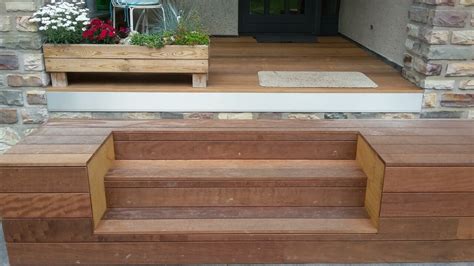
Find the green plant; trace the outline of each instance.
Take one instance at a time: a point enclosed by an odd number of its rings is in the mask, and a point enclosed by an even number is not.
[[[166,42],[165,42],[163,34],[159,34],[157,33],[153,34],[149,34],[133,33],[135,34],[131,34],[130,44],[135,45],[141,46],[145,46],[151,48],[161,48],[165,46]]]
[[[174,44],[177,45],[209,45],[210,41],[209,36],[205,33],[197,31],[193,31],[189,32],[183,32],[176,34]]]

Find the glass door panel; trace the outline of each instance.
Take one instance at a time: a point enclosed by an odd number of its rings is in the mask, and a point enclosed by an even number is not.
[[[264,15],[265,13],[265,0],[250,0],[250,12],[248,12],[252,15]]]
[[[288,0],[270,0],[269,3],[269,14],[272,15],[282,15],[286,14],[286,7],[285,5]]]

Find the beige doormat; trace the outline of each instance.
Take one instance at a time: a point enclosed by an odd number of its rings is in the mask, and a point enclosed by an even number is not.
[[[360,72],[311,72],[289,71],[260,71],[258,73],[260,86],[267,87],[305,88],[378,88],[377,84],[364,74]]]

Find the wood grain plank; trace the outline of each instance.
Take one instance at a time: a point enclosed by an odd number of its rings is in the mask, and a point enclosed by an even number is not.
[[[157,60],[129,59],[57,59],[45,58],[45,65],[47,72],[74,72],[79,73],[83,72],[106,73],[115,72],[122,73],[124,72],[129,73],[209,73],[209,65],[208,60],[175,60],[171,59]]]
[[[107,187],[227,187],[262,187],[307,186],[336,187],[366,187],[366,177],[354,161],[348,161],[342,160],[338,161],[312,160],[302,161],[296,160],[283,161],[279,160],[178,160],[128,161],[116,161],[105,178]]]
[[[91,217],[91,207],[89,194],[85,193],[0,193],[0,202],[3,202],[0,206],[0,216],[6,218],[38,218],[42,217],[47,218],[58,217],[56,218],[79,217]]]
[[[358,207],[363,206],[365,193],[365,189],[361,188],[321,188],[317,187],[275,188],[268,188],[157,188],[107,188],[106,193],[109,208],[116,208],[170,207],[181,206],[245,206],[249,207],[254,206],[308,206],[306,207],[334,206]]]
[[[464,167],[386,167],[384,186],[384,192],[474,192],[474,168]]]
[[[46,145],[24,144],[14,146],[8,150],[8,154],[93,154],[97,149],[97,145],[82,145],[78,144],[66,145],[65,144],[59,145]]]
[[[8,244],[9,256],[12,264],[77,264],[119,264],[123,263],[134,264],[178,264],[235,263],[332,263],[421,262],[458,262],[474,260],[473,241],[464,240],[456,241],[322,241],[243,242],[223,243],[218,242],[202,243],[188,243],[184,242],[166,243],[91,243],[69,244],[60,243],[52,244]],[[345,255],[341,257],[341,249]],[[101,250],[100,254],[97,250]]]
[[[0,192],[63,192],[88,193],[89,189],[87,177],[87,173],[85,167],[4,167],[0,167]]]
[[[271,207],[166,207],[162,208],[109,208],[104,217],[105,220],[138,220],[161,219],[229,219],[242,218],[249,219],[253,218],[258,219],[283,218],[286,219],[295,218],[302,219],[306,218],[311,219],[364,219],[368,218],[366,211],[363,207]]]
[[[40,167],[45,166],[52,167],[56,166],[61,167],[84,167],[91,156],[90,154],[62,154],[59,156],[56,154],[5,154],[0,157],[0,167],[14,167],[18,166],[33,167]]]
[[[441,144],[433,145],[418,145],[414,144],[400,145],[373,145],[374,149],[380,154],[474,154],[474,145],[464,144],[466,145],[439,145]]]
[[[107,208],[107,205],[105,193],[104,177],[112,165],[115,158],[114,148],[113,141],[113,137],[111,134],[108,138],[97,151],[88,163],[87,165],[87,169],[92,209],[94,225],[97,226],[102,218]]]
[[[49,45],[47,44],[43,46],[45,58],[78,58],[117,59],[125,58],[132,59],[209,59],[208,46],[177,46],[169,45],[159,49],[155,49],[139,46],[129,46],[125,47],[122,45],[106,45],[108,46],[94,44],[66,45]]]
[[[474,167],[474,154],[420,154],[380,154],[387,167]]]
[[[367,241],[382,240],[386,241],[409,240],[447,240],[472,239],[472,218],[466,217],[415,217],[395,218],[381,218],[379,232],[374,234],[244,234],[187,234],[163,235],[159,234],[137,235],[113,235],[101,236],[93,235],[93,221],[89,218],[76,218],[60,219],[56,218],[14,219],[3,219],[3,226],[6,241],[10,243],[66,243],[89,242],[214,242],[269,241],[311,241],[362,240]]]
[[[118,160],[140,160],[207,159],[323,159],[331,159],[350,160],[355,158],[356,142],[350,141],[338,141],[334,142],[326,141],[316,141],[312,142],[308,141],[278,141],[274,142],[270,141],[261,142],[257,141],[250,142],[246,141],[175,141],[171,142],[157,141],[117,141],[115,144],[116,155]]]
[[[105,140],[107,136],[80,136],[73,135],[69,136],[53,136],[55,137],[47,136],[29,136],[22,140],[20,144],[46,145],[52,145],[59,144],[57,145],[65,144],[63,145],[76,144],[80,145],[87,144],[101,144]]]
[[[356,160],[361,168],[367,176],[367,186],[365,198],[365,207],[373,223],[378,227],[379,221],[381,204],[382,200],[385,165],[377,154],[362,136],[359,136],[357,144],[357,155]]]
[[[296,218],[290,219],[243,219],[169,219],[135,220],[102,220],[94,232],[98,234],[108,235],[113,234],[117,235],[128,234],[174,234],[179,233],[190,234],[223,233],[227,234],[244,233],[252,233],[302,234],[314,233],[329,234],[351,234],[355,233],[362,234],[372,234],[378,232],[369,219],[300,219]]]
[[[288,141],[301,141],[305,140],[310,141],[357,141],[357,134],[349,132],[310,132],[304,131],[288,132],[256,131],[252,132],[246,131],[221,132],[209,131],[202,131],[186,132],[180,131],[170,132],[158,131],[154,132],[140,131],[141,130],[132,131],[126,130],[128,131],[114,131],[114,139],[117,141],[175,141],[179,140],[182,141],[186,140],[205,141],[213,140],[214,141],[279,141],[283,140]],[[55,128],[48,128],[48,130],[52,130]]]
[[[474,193],[384,193],[382,203],[381,216],[386,217],[397,217],[420,216],[432,216],[437,217],[456,216],[460,216],[464,217],[469,216],[474,216]]]
[[[464,144],[471,145],[474,143],[474,136],[458,136],[454,137],[438,136],[364,136],[367,140],[367,141],[373,145],[412,145],[466,145]]]

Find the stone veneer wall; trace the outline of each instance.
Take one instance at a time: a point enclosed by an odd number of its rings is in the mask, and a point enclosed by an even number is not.
[[[422,117],[427,118],[473,118],[474,114],[474,0],[415,0],[409,12],[410,23],[408,25],[408,33],[409,37],[406,43],[407,53],[404,60],[405,66],[403,73],[405,77],[425,89],[424,102]]]
[[[48,119],[44,86],[50,82],[44,70],[43,58],[41,50],[42,42],[36,26],[29,23],[29,17],[43,2],[39,0],[1,0],[0,5],[0,153],[17,142],[26,134]]]

